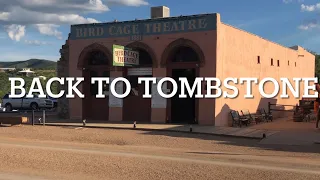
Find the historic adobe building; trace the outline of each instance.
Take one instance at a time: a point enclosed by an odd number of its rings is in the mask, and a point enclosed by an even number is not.
[[[174,98],[164,101],[158,98],[148,99],[143,99],[142,95],[144,87],[136,82],[138,76],[171,77],[177,78],[183,76],[187,77],[191,80],[196,77],[217,77],[222,80],[228,77],[257,77],[261,79],[265,77],[272,77],[278,79],[282,77],[292,78],[297,77],[313,77],[315,56],[298,46],[287,48],[221,22],[220,15],[216,13],[190,16],[168,17],[163,12],[168,8],[160,7],[162,15],[152,14],[152,19],[92,24],[73,25],[68,39],[61,49],[61,58],[58,64],[58,76],[63,77],[84,77],[105,76],[116,77],[123,76],[128,78],[138,94],[133,93],[115,106],[109,106],[109,98],[103,99],[97,99],[93,96],[96,92],[96,86],[87,81],[79,87],[86,96],[83,100],[79,98],[71,99],[60,98],[60,113],[63,117],[73,119],[82,119],[108,121],[131,121],[159,123],[192,122],[209,125],[224,126],[228,124],[229,114],[230,109],[240,110],[245,109],[255,112],[258,107],[266,107],[268,100],[280,104],[296,104],[299,100],[292,97],[285,99],[276,98],[271,100],[261,98],[257,85],[252,87],[255,98],[249,99],[244,99],[246,85],[238,85],[239,97],[234,99],[184,99]],[[140,67],[114,67],[112,63],[113,59],[112,48],[114,44],[130,47],[140,52]],[[265,86],[266,92],[272,93],[273,86]],[[202,89],[205,93],[205,85]],[[303,93],[301,85],[301,94]]]

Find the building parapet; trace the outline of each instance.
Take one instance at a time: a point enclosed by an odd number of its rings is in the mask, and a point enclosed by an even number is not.
[[[287,49],[288,50],[296,52],[300,52],[302,50],[311,54],[311,53],[307,51],[302,47],[297,45],[290,47],[285,46],[270,40],[265,38],[253,33],[249,32],[237,27],[233,26],[232,25],[221,22],[221,24],[225,25],[238,30],[249,34],[256,37],[264,40],[274,44],[282,47]]]

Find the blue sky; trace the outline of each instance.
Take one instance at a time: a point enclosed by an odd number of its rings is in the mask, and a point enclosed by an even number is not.
[[[203,13],[220,13],[223,22],[240,28],[286,46],[298,45],[316,52],[320,53],[320,0],[271,0],[273,1],[261,0],[192,0],[185,1],[179,0],[92,0],[93,4],[87,4],[90,0],[70,0],[66,2],[62,0],[42,0],[42,4],[35,2],[34,4],[29,1],[23,0],[18,0],[10,5],[0,2],[0,38],[0,61],[8,61],[25,60],[31,58],[42,58],[57,61],[59,58],[59,50],[64,43],[70,30],[70,24],[111,21],[115,19],[120,21],[125,20],[144,19],[150,17],[150,7],[164,5],[169,7],[171,16],[188,15]]]

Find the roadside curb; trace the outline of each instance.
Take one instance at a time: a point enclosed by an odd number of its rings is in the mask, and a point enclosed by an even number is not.
[[[238,135],[220,134],[213,133],[197,132],[192,131],[194,132],[175,130],[165,129],[161,129],[143,128],[137,128],[119,127],[110,127],[94,126],[86,125],[88,126],[76,125],[72,125],[54,124],[45,124],[45,126],[49,126],[64,127],[80,127],[84,128],[101,129],[109,129],[128,130],[135,130],[146,131],[150,131],[169,132],[174,132],[181,133],[192,134],[197,135],[195,134],[202,135],[207,135],[225,137],[230,137],[235,138],[246,139],[261,140],[265,138],[261,137],[240,136]],[[41,126],[43,126],[43,124],[38,124],[38,123],[34,125]],[[30,124],[25,124],[28,125],[32,125]]]

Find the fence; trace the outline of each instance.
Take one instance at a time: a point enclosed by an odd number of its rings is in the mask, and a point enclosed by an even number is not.
[[[301,100],[300,99],[299,104],[293,105],[289,105],[273,104],[269,102],[268,103],[268,113],[272,113],[272,111],[289,112],[297,113],[299,109],[302,109],[304,113],[308,113],[312,112],[312,111],[314,107],[313,102],[315,101],[311,100]],[[292,109],[288,109],[284,108],[283,109],[275,108],[273,107],[275,106],[288,107],[292,107]]]
[[[268,103],[268,113],[272,113],[272,111],[276,111],[291,112],[295,112],[295,108],[296,109],[298,105],[287,105],[277,104],[273,104],[269,102]],[[287,107],[291,107],[293,108],[289,110],[284,108],[285,109],[273,108],[272,107],[272,106],[276,106]]]
[[[46,118],[49,116],[56,116],[57,114],[57,112],[56,111],[48,110],[26,110],[22,111],[0,111],[0,116],[21,117],[27,117],[30,124],[34,125],[37,124],[41,124],[45,125],[46,121]]]
[[[268,102],[268,113],[273,115],[274,118],[282,118],[287,117],[294,116],[295,113],[297,109],[298,105],[299,104],[293,105],[276,104],[275,104]]]

